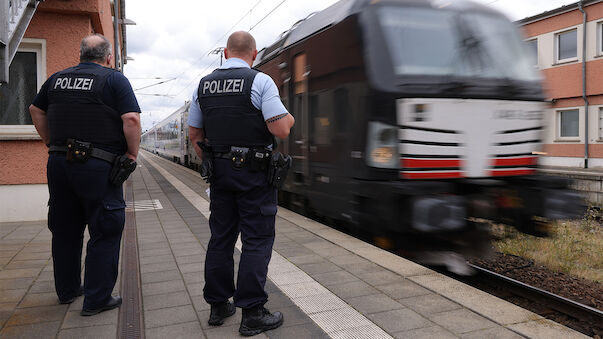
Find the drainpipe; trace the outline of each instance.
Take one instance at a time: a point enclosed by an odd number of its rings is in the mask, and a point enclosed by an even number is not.
[[[119,51],[119,10],[118,1],[120,0],[113,0],[114,14],[114,58],[115,68],[121,71],[121,67],[119,67],[120,60]]]
[[[582,58],[582,73],[583,91],[582,96],[584,101],[585,117],[585,139],[584,162],[584,168],[588,168],[589,152],[589,123],[588,114],[589,104],[587,96],[586,79],[586,44],[587,40],[586,37],[587,15],[583,8],[583,0],[580,0],[578,4],[580,12],[582,12],[583,16],[583,35]]]

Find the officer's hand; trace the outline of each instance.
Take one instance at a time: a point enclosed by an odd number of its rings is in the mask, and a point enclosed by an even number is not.
[[[129,153],[126,153],[127,157],[133,160],[134,161],[136,161],[137,157],[136,155],[133,155]]]

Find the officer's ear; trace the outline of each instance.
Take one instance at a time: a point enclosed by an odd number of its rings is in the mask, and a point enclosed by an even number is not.
[[[257,49],[254,49],[253,55],[252,57],[252,61],[255,61],[257,57],[258,52]]]
[[[110,68],[112,66],[113,56],[114,55],[110,54],[107,56],[106,63]],[[117,66],[116,64],[115,66]]]
[[[227,48],[223,48],[225,49],[223,50],[225,59],[229,59],[229,52]]]

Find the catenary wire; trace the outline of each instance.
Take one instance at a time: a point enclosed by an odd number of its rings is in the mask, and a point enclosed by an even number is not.
[[[218,61],[214,61],[207,67],[195,77],[193,77],[193,80],[188,83],[187,84],[182,90],[175,95],[176,97],[178,96],[188,89],[190,85],[196,81],[199,76],[203,74],[213,66]],[[283,4],[288,0],[283,0],[278,4],[267,14],[259,21],[249,29],[252,30],[272,14]]]
[[[216,41],[212,46],[216,45],[224,38],[240,23],[264,0],[258,0],[250,10],[248,11],[233,25],[218,39]],[[184,70],[175,77],[177,79],[175,83],[174,82],[168,91],[167,94],[168,96],[173,89],[173,88],[178,82],[178,81],[189,69]],[[191,65],[192,66],[196,64],[205,58],[215,47],[211,47],[208,51],[204,53],[194,61]]]

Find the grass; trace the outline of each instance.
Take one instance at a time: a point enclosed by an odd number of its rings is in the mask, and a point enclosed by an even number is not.
[[[590,211],[582,220],[569,220],[554,222],[551,226],[551,237],[545,238],[539,238],[521,233],[510,227],[499,225],[493,225],[493,233],[501,239],[494,242],[495,248],[502,253],[514,255],[533,260],[536,264],[540,264],[552,270],[583,278],[599,283],[603,283],[603,228],[598,220],[600,212]]]

